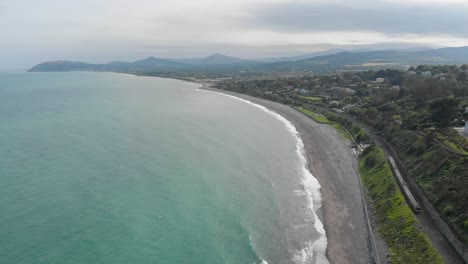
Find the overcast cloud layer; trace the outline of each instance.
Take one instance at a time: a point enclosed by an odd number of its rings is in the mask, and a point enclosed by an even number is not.
[[[74,1],[60,0],[0,0],[0,69],[27,68],[42,61],[62,59],[101,62],[113,60],[134,60],[148,56],[169,57],[198,57],[217,52],[248,58],[294,55],[336,47],[351,48],[374,47],[379,48],[423,46],[433,47],[450,46],[468,46],[468,31],[465,27],[468,23],[468,0],[462,0],[266,0],[199,0],[195,1],[181,0],[79,0]]]

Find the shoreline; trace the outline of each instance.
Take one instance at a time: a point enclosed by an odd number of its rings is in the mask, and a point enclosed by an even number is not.
[[[301,178],[304,190],[307,195],[308,206],[314,217],[314,228],[320,235],[315,241],[310,241],[299,251],[304,253],[296,256],[294,258],[301,257],[301,263],[309,263],[309,261],[319,264],[327,264],[329,261],[326,255],[327,245],[327,238],[323,223],[322,206],[322,202],[321,187],[317,179],[313,176],[308,168],[308,162],[305,153],[305,147],[300,134],[297,130],[293,123],[281,115],[259,104],[257,104],[245,99],[224,93],[218,93],[243,102],[257,108],[270,115],[284,124],[289,133],[296,138],[296,153],[301,161],[301,167],[302,173]],[[307,252],[314,252],[314,254],[306,253]],[[210,92],[217,92],[215,91],[207,91]]]
[[[233,92],[211,88],[211,84],[192,80],[153,76],[148,76],[129,73],[123,73],[137,77],[146,77],[175,80],[197,85],[199,89],[225,94],[257,104],[269,110],[278,114],[294,125],[303,143],[307,169],[320,184],[321,204],[318,214],[326,233],[327,246],[325,255],[331,264],[362,263],[371,263],[371,258],[369,253],[368,234],[365,218],[357,159],[350,146],[350,142],[339,134],[333,127],[318,123],[289,106],[271,101]]]
[[[338,264],[345,263],[370,263],[371,259],[368,249],[368,234],[365,217],[356,156],[349,146],[350,142],[345,139],[332,127],[317,123],[295,110],[289,106],[242,94],[211,88],[210,84],[183,80],[200,86],[199,89],[220,93],[231,96],[257,104],[269,110],[278,114],[293,124],[303,142],[307,169],[320,184],[320,192],[322,197],[319,217],[325,229],[327,242],[326,255],[329,262]]]

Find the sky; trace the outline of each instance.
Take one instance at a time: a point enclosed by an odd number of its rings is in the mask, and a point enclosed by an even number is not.
[[[25,69],[43,61],[56,60],[70,60],[100,63],[118,60],[132,61],[150,56],[166,58],[181,58],[204,57],[216,52],[249,59],[297,55],[334,48],[358,49],[363,48],[388,49],[392,48],[468,46],[468,31],[465,27],[468,23],[468,0],[175,0],[0,0],[0,69]]]

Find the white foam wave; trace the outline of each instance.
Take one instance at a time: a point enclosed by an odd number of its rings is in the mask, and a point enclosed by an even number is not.
[[[317,216],[317,212],[321,206],[321,201],[320,184],[316,178],[311,174],[307,168],[307,160],[305,154],[304,144],[300,135],[296,128],[289,120],[277,113],[263,106],[254,103],[245,99],[223,93],[217,92],[218,93],[246,103],[260,109],[276,118],[284,124],[289,132],[295,136],[296,142],[296,151],[301,163],[302,179],[310,211],[313,215],[314,227],[321,236],[316,240],[307,242],[302,249],[296,252],[293,261],[298,264],[314,263],[321,264],[327,264],[329,262],[326,256],[327,241],[326,234],[323,224]],[[262,263],[268,263],[263,260]]]
[[[268,262],[263,259],[260,257],[259,257],[261,261],[261,263],[259,264],[268,264]],[[250,234],[249,235],[249,242],[251,247],[253,247],[252,242],[252,238]],[[256,264],[255,262],[252,264]]]
[[[303,196],[307,195],[307,192],[304,190],[294,190],[293,193],[298,196]]]

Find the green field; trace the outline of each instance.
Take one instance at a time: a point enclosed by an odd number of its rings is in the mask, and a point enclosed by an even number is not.
[[[300,107],[296,107],[295,109],[303,113],[311,118],[315,121],[319,123],[328,124],[332,123],[331,122],[327,117],[319,113],[317,113],[312,110]]]
[[[313,119],[315,121],[319,123],[331,125],[333,127],[345,138],[351,140],[352,140],[351,136],[350,135],[344,127],[343,127],[339,124],[335,122],[331,121],[325,116],[312,110],[300,107],[295,107],[295,109],[299,111]]]
[[[310,96],[308,97],[304,96],[300,96],[300,98],[310,101],[320,101],[324,98],[316,96]]]

